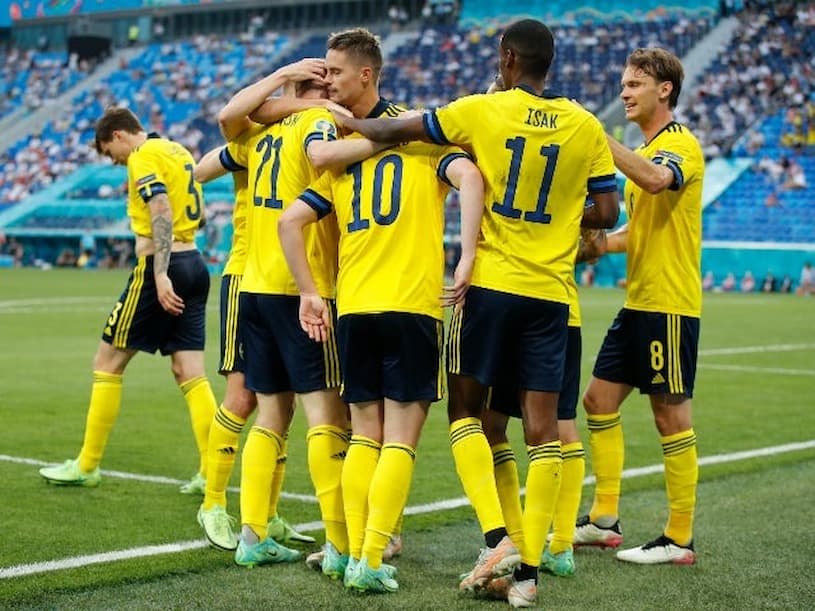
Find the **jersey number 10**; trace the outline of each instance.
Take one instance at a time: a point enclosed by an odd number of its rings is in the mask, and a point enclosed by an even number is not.
[[[372,215],[375,222],[379,225],[391,225],[396,219],[400,210],[400,203],[401,185],[403,170],[403,160],[397,155],[390,154],[380,159],[375,167],[372,192]],[[353,176],[353,197],[351,202],[353,218],[346,228],[349,233],[370,228],[370,220],[362,218],[361,201],[362,179],[362,167],[360,162],[350,165],[345,172]],[[385,168],[390,165],[393,169],[393,176],[390,191],[390,209],[387,214],[383,214],[382,206],[383,186]]]
[[[491,211],[506,217],[516,219],[521,218],[522,211],[514,207],[517,185],[526,144],[526,138],[518,137],[507,139],[504,146],[512,152],[512,154],[503,203],[493,202]],[[559,145],[545,145],[540,148],[540,155],[546,159],[546,164],[538,194],[537,204],[534,211],[527,211],[523,213],[523,220],[536,223],[547,224],[551,223],[551,215],[544,212],[545,211],[559,152]]]

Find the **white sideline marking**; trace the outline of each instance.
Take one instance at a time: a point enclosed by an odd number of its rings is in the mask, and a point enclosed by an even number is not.
[[[122,550],[12,566],[0,569],[0,579],[5,579],[122,560],[188,551],[208,547],[208,542],[201,540],[194,540],[167,544],[132,548]],[[811,440],[745,451],[699,458],[699,466],[719,464],[815,448],[815,440]],[[414,506],[408,507],[403,512],[408,515],[414,515],[464,507],[470,504],[466,496]],[[663,463],[639,468],[627,469],[623,471],[623,478],[627,479],[664,472]],[[38,460],[0,455],[0,460],[17,463],[39,465],[50,464]],[[322,522],[317,521],[294,525],[297,530],[305,532],[317,530],[323,527]],[[155,476],[141,476],[157,483],[181,483],[180,480]],[[584,485],[594,484],[594,475],[584,478]]]
[[[161,476],[142,474],[137,474],[112,470],[101,470],[101,474],[109,477],[128,480],[152,483],[180,486],[188,482],[184,480]],[[50,466],[60,464],[41,460],[0,454],[0,461],[37,466]],[[304,502],[317,503],[317,499],[315,496],[295,493],[291,493],[283,491],[280,497]],[[238,493],[239,487],[229,487],[227,491]]]
[[[815,370],[793,369],[768,367],[748,366],[706,363],[700,364],[700,368],[705,369],[723,370],[727,371],[746,372],[763,373],[789,375],[815,376]]]
[[[781,352],[788,351],[807,350],[815,348],[815,344],[808,343],[804,344],[790,344],[770,345],[750,346],[726,348],[719,348],[700,350],[698,354],[702,356],[729,355],[770,352]]]

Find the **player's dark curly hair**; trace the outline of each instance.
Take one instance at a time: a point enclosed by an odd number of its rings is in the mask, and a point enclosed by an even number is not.
[[[113,132],[119,130],[134,134],[145,131],[138,119],[129,109],[121,107],[115,107],[111,106],[106,109],[104,114],[97,122],[95,128],[95,148],[98,153],[102,154],[101,145],[113,141]]]
[[[378,80],[383,65],[383,61],[379,38],[368,30],[364,28],[353,28],[344,31],[330,34],[327,44],[327,50],[335,50],[344,52],[354,61],[360,65],[370,66],[372,70],[374,81]]]
[[[503,34],[501,41],[501,47],[514,53],[519,61],[523,72],[533,77],[540,78],[545,78],[551,65],[554,55],[554,39],[551,30],[542,22],[532,19],[523,19],[510,25]]]
[[[652,48],[639,48],[633,51],[626,60],[626,66],[631,66],[640,69],[659,83],[664,82],[670,82],[673,86],[669,98],[669,107],[672,109],[676,107],[681,90],[684,73],[681,62],[677,56],[664,49],[656,47]]]

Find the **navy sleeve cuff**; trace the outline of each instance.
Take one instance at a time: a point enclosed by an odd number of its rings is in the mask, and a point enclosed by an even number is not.
[[[332,203],[317,193],[309,189],[302,193],[299,198],[312,208],[317,214],[319,219],[323,218],[331,212],[332,208]]]
[[[152,183],[154,184],[147,185],[139,189],[139,194],[143,201],[147,203],[156,195],[163,193],[167,193],[166,186],[162,183]]]
[[[455,187],[448,178],[446,173],[449,166],[455,159],[463,158],[472,160],[471,156],[462,152],[457,153],[451,153],[443,157],[437,169],[437,174],[440,179],[452,187]]]
[[[612,192],[617,190],[617,184],[615,174],[589,178],[587,185],[587,189],[588,193],[603,193]]]
[[[450,144],[443,131],[434,110],[423,114],[422,118],[425,131],[433,143],[444,145]]]
[[[227,148],[223,148],[219,155],[219,159],[223,167],[231,172],[235,172],[245,170],[246,168],[235,161],[231,154],[229,152]]]

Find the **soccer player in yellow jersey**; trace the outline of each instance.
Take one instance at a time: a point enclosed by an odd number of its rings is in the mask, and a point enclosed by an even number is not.
[[[441,353],[442,349],[443,206],[450,183],[461,188],[463,224],[462,251],[466,267],[473,256],[483,201],[483,183],[478,169],[460,149],[412,142],[377,154],[336,174],[323,174],[280,219],[281,242],[301,291],[301,321],[312,337],[324,341],[333,334],[331,316],[311,274],[320,271],[308,264],[302,234],[303,228],[335,212],[336,217],[317,224],[339,223],[340,233],[336,332],[343,375],[343,397],[351,406],[354,446],[365,450],[345,466],[343,477],[344,494],[354,494],[353,488],[368,483],[362,491],[367,501],[367,514],[354,515],[346,504],[351,554],[345,574],[345,585],[359,591],[392,592],[399,588],[390,568],[382,563],[382,556],[407,500],[419,437],[430,403],[442,397]],[[354,466],[371,472],[368,482],[355,477]],[[459,271],[458,278],[463,286],[470,280]]]
[[[627,252],[627,291],[625,304],[609,329],[600,350],[584,400],[589,425],[592,462],[597,482],[591,512],[578,521],[574,543],[617,546],[622,542],[618,511],[624,452],[620,406],[635,387],[649,397],[664,456],[666,485],[670,509],[667,525],[659,537],[639,547],[616,553],[619,560],[643,564],[667,563],[692,564],[695,560],[692,531],[698,471],[696,436],[692,425],[691,406],[696,366],[701,305],[701,223],[704,158],[698,142],[687,127],[674,122],[672,111],[678,100],[684,72],[678,57],[662,48],[637,49],[628,57],[622,79],[622,97],[627,118],[639,126],[646,142],[634,152],[609,137],[616,166],[628,177],[624,193],[629,225],[599,242],[599,252]]]
[[[240,285],[248,253],[247,216],[247,199],[248,183],[247,172],[243,170],[232,173],[235,193],[232,219],[233,233],[230,253],[223,271],[220,293],[220,332],[221,344],[219,372],[226,377],[226,390],[222,405],[216,411],[210,430],[208,445],[208,475],[205,485],[204,498],[198,512],[197,519],[211,545],[218,549],[234,551],[238,544],[237,537],[232,528],[233,519],[227,514],[226,490],[237,454],[239,438],[247,419],[256,407],[256,396],[245,385],[245,366],[239,321],[240,314],[239,301]],[[278,542],[285,544],[290,542],[313,543],[315,538],[296,532],[277,512],[277,502],[285,474],[286,454],[279,457],[272,482],[270,500],[268,534]],[[195,168],[194,175],[198,182],[205,183],[224,173],[220,158],[223,148],[219,146],[205,154]]]
[[[96,124],[96,150],[117,164],[128,166],[128,214],[136,240],[137,262],[124,291],[107,320],[94,361],[94,377],[83,445],[78,458],[59,466],[40,469],[41,475],[52,483],[91,486],[100,483],[99,467],[108,437],[119,412],[123,371],[137,351],[170,355],[172,371],[188,405],[200,458],[197,481],[206,476],[208,434],[216,404],[204,367],[205,313],[210,280],[205,263],[193,240],[204,215],[204,204],[200,186],[193,178],[194,162],[189,152],[180,145],[146,131],[129,109],[110,107]]]
[[[479,420],[487,387],[506,375],[518,379],[530,465],[523,521],[525,544],[507,596],[513,606],[535,605],[537,570],[558,491],[561,454],[555,410],[562,385],[568,321],[568,275],[573,273],[580,226],[610,227],[616,221],[618,210],[613,161],[598,119],[566,99],[543,96],[544,82],[555,50],[552,34],[543,23],[529,19],[516,22],[506,29],[499,48],[499,67],[507,92],[467,96],[422,117],[400,121],[339,121],[375,141],[397,142],[416,138],[471,147],[486,180],[486,203],[471,286],[463,309],[453,319],[448,347],[450,441],[459,474],[481,524],[487,546],[473,570],[460,584],[463,590],[474,591],[483,588],[489,580],[510,570],[520,556],[507,534],[494,481],[492,456]],[[595,205],[584,213],[587,192]],[[509,362],[518,370],[507,372]]]
[[[361,139],[351,142],[336,142],[336,128],[330,113],[323,108],[296,112],[271,126],[252,125],[243,144],[231,142],[220,157],[226,170],[247,169],[250,181],[249,254],[241,288],[241,328],[246,357],[246,385],[257,393],[259,413],[244,450],[241,493],[242,535],[235,555],[238,564],[251,565],[297,559],[292,550],[276,545],[259,518],[268,509],[270,466],[285,450],[285,438],[291,417],[293,393],[300,395],[309,425],[308,440],[309,468],[321,508],[328,546],[346,552],[347,538],[340,485],[343,459],[347,445],[347,408],[338,397],[339,365],[333,341],[323,346],[312,343],[299,326],[297,315],[297,290],[276,240],[276,220],[288,204],[317,176],[317,170],[342,160],[350,163],[383,147]],[[321,289],[326,299],[333,299],[335,291],[337,232],[328,224],[310,231],[309,257],[321,271]],[[239,92],[218,116],[226,134],[249,123],[248,117],[276,87],[270,76]],[[299,84],[298,97],[326,96],[321,81],[312,79]],[[323,566],[324,572],[336,577],[336,570]]]

